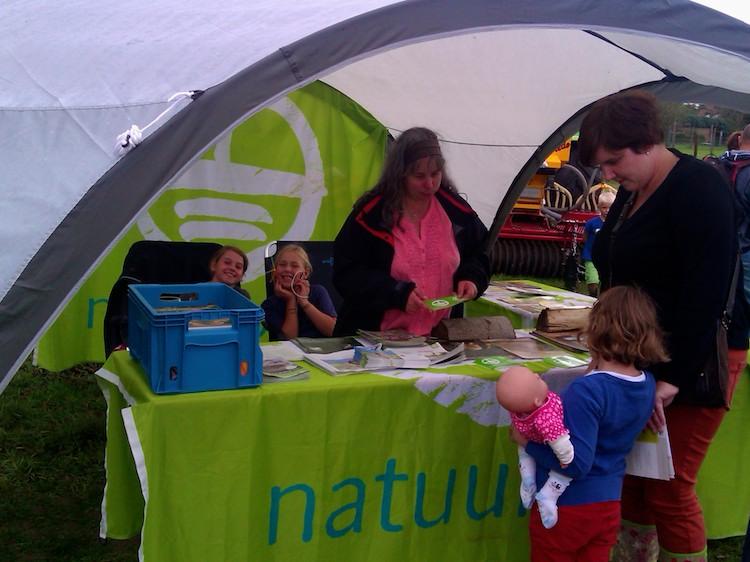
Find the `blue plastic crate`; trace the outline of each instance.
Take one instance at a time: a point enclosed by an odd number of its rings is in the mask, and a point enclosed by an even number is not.
[[[177,393],[240,388],[258,386],[262,380],[262,356],[259,343],[260,324],[264,317],[263,310],[239,293],[223,283],[201,283],[176,285],[134,284],[129,286],[128,299],[128,345],[131,353],[143,366],[150,386],[155,393]]]

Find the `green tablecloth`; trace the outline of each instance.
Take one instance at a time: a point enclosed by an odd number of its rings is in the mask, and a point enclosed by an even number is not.
[[[519,504],[515,451],[493,400],[496,372],[479,367],[456,367],[440,373],[420,373],[413,379],[367,374],[336,378],[312,369],[310,380],[264,385],[260,388],[158,397],[149,391],[141,370],[125,351],[113,354],[98,375],[109,402],[106,482],[102,536],[127,537],[139,532],[143,518],[142,555],[146,561],[275,560],[522,560],[527,558],[526,516]],[[127,458],[128,444],[134,458]]]
[[[335,378],[313,369],[309,380],[265,385],[261,388],[156,397],[148,388],[141,370],[124,351],[113,354],[97,375],[108,404],[106,465],[107,473],[101,535],[120,539],[142,532],[141,555],[145,561],[278,560],[487,560],[512,561],[528,559],[527,519],[519,504],[516,450],[507,437],[507,421],[493,399],[497,373],[480,367],[457,366],[440,373],[406,373],[399,378],[370,374]],[[750,483],[744,476],[750,464],[750,448],[744,435],[750,421],[750,381],[745,373],[740,381],[733,410],[728,414],[700,474],[699,488],[710,538],[744,534],[750,503]]]

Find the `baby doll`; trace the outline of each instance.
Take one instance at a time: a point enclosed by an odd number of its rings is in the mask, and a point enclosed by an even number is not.
[[[513,426],[526,438],[532,441],[548,444],[564,469],[573,460],[574,452],[569,433],[564,424],[562,403],[559,395],[549,391],[547,384],[537,374],[525,367],[513,366],[504,372],[499,378],[496,384],[496,394],[499,404],[509,412]],[[524,508],[529,509],[534,498],[536,497],[543,525],[547,528],[554,526],[557,521],[557,500],[569,485],[571,478],[552,470],[541,491],[536,495],[536,462],[520,445],[518,451],[521,480],[520,494]]]

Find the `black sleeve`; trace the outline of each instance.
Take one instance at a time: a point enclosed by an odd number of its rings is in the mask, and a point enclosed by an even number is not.
[[[477,288],[477,298],[485,292],[489,283],[490,273],[489,256],[484,252],[486,238],[488,234],[488,230],[476,214],[472,213],[471,219],[463,230],[463,240],[458,245],[461,259],[457,270],[454,276],[454,286],[458,281],[465,280],[472,281]]]
[[[404,310],[411,290],[415,287],[415,283],[396,280],[390,274],[393,252],[387,242],[378,238],[356,222],[352,213],[347,219],[336,238],[334,244],[333,282],[336,289],[346,301],[357,302],[360,307],[384,311],[393,308]]]

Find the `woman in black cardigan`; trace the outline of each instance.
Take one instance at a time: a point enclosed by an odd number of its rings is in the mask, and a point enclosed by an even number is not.
[[[603,179],[617,181],[621,187],[604,225],[597,235],[592,255],[604,289],[617,285],[639,285],[656,302],[671,361],[652,368],[658,384],[650,426],[655,429],[668,428],[676,476],[671,482],[626,476],[622,497],[623,529],[618,548],[626,560],[650,541],[653,554],[659,546],[663,557],[679,560],[706,560],[706,541],[703,517],[694,489],[697,472],[726,411],[724,407],[708,407],[694,391],[709,356],[715,348],[717,323],[724,310],[737,254],[732,195],[717,170],[703,162],[665,147],[655,99],[650,94],[635,91],[613,95],[595,104],[582,124],[579,145],[583,163],[600,166]],[[736,378],[744,366],[746,351],[730,355],[730,377]]]

